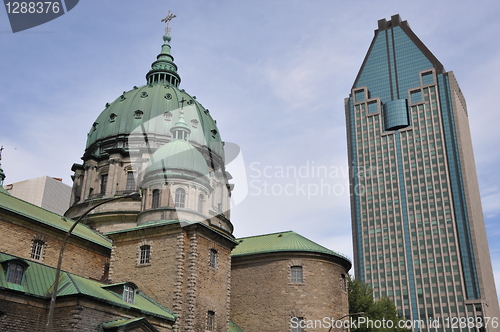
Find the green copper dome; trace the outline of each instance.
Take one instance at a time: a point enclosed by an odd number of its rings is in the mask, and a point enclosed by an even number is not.
[[[98,157],[105,151],[106,147],[129,149],[126,143],[117,144],[117,138],[124,141],[131,132],[147,133],[149,138],[150,135],[164,144],[172,139],[171,129],[179,119],[179,111],[183,108],[185,121],[191,131],[188,141],[203,146],[207,146],[223,159],[223,148],[218,128],[207,110],[195,98],[177,87],[181,80],[177,72],[177,67],[173,62],[173,58],[170,54],[170,36],[165,35],[162,50],[146,76],[148,84],[125,92],[105,108],[93,124],[88,134],[85,154]]]
[[[209,172],[206,160],[203,156],[197,149],[187,142],[183,140],[175,140],[160,147],[152,156],[145,171],[145,179],[157,174],[161,174],[168,177],[169,174],[180,174],[184,171],[194,172],[197,173],[207,181]]]

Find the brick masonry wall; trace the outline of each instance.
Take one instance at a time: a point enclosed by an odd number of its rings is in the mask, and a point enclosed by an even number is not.
[[[58,234],[48,228],[36,227],[20,220],[6,219],[5,215],[0,215],[0,234],[2,234],[2,240],[0,246],[0,251],[26,259],[31,261],[31,250],[34,239],[42,239],[45,243],[41,261],[36,261],[56,268],[59,256],[59,252],[62,244],[63,234]],[[99,248],[94,244],[90,243],[86,246],[78,244],[70,240],[67,244],[64,255],[62,269],[75,274],[96,279],[100,279],[103,274],[105,262],[109,259],[109,249]]]
[[[131,312],[124,308],[110,306],[103,303],[81,298],[72,298],[70,299],[58,300],[54,316],[54,332],[90,332],[101,331],[102,323],[127,318],[144,317],[161,332],[172,331],[172,323],[166,320],[152,316],[148,316],[138,312]],[[45,328],[48,311],[49,300],[38,299],[18,294],[8,294],[4,292],[0,294],[0,311],[5,312],[0,317],[0,331],[25,332],[44,332]]]
[[[178,317],[174,328],[179,331],[205,331],[208,311],[215,311],[215,331],[227,331],[228,327],[230,303],[230,294],[231,262],[230,253],[232,248],[218,242],[219,235],[214,236],[211,231],[199,232],[198,227],[184,228],[170,225],[166,226],[110,235],[114,242],[110,265],[110,278],[113,283],[131,281],[137,284],[139,289],[165,307],[173,311]],[[151,263],[143,266],[137,264],[142,243],[151,245]],[[217,268],[209,267],[209,250],[214,248],[217,252]]]
[[[207,321],[208,311],[212,311],[215,313],[214,330],[219,332],[228,331],[230,300],[231,259],[231,249],[215,241],[197,233],[196,277],[197,275],[196,289],[195,314],[194,316],[195,322],[193,331],[204,331],[206,327]],[[213,249],[217,251],[217,263],[215,268],[209,266],[210,250]]]
[[[48,312],[45,306],[46,301],[39,299],[31,299],[27,297],[17,298],[5,292],[0,292],[0,309],[4,314],[0,316],[0,331],[21,332],[43,332],[45,327],[46,319]]]
[[[111,282],[115,283],[129,281],[136,283],[140,290],[159,303],[172,311],[174,308],[174,290],[176,286],[176,277],[179,272],[176,268],[177,264],[181,263],[176,259],[182,249],[178,247],[178,233],[171,232],[146,229],[147,230],[120,235],[120,237],[114,237],[114,242],[110,264],[110,272],[109,277]],[[150,245],[150,264],[139,264],[140,246],[145,244]]]
[[[321,320],[325,317],[340,318],[348,313],[347,293],[340,275],[348,273],[345,268],[328,260],[310,256],[298,256],[294,257],[278,256],[271,257],[263,255],[252,260],[233,258],[231,289],[231,319],[246,332],[262,332],[291,331],[291,317],[302,317],[306,320]],[[291,283],[290,274],[290,266],[299,265],[303,267],[303,283]],[[324,326],[318,326],[318,328],[307,328],[307,331],[325,331]]]

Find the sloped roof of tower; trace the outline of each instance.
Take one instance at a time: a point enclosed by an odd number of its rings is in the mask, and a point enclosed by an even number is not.
[[[177,68],[170,53],[170,36],[165,34],[161,52],[152,64],[151,69],[146,76],[147,84],[124,92],[115,100],[106,106],[93,124],[88,134],[84,159],[90,155],[99,156],[102,152],[98,145],[105,140],[115,137],[126,137],[133,132],[145,133],[150,136],[163,138],[163,142],[169,141],[171,135],[170,130],[179,118],[179,110],[183,108],[185,117],[191,130],[190,140],[202,146],[207,146],[223,159],[223,150],[221,138],[216,123],[212,118],[208,110],[203,107],[197,100],[183,89],[179,89],[180,77],[177,72]],[[128,149],[127,145],[120,148]]]
[[[391,16],[391,20],[382,19],[378,21],[378,28],[373,39],[363,63],[354,83],[353,88],[368,86],[371,95],[381,97],[383,103],[391,100],[389,96],[385,96],[384,91],[390,91],[391,89],[387,87],[392,81],[399,81],[400,91],[393,91],[394,96],[399,92],[404,95],[408,92],[402,88],[418,86],[420,86],[419,75],[410,76],[411,73],[418,73],[414,66],[419,67],[422,71],[434,68],[438,74],[445,71],[442,64],[422,42],[411,29],[407,21],[401,21],[399,14]],[[393,51],[387,54],[386,51],[388,43]],[[397,67],[396,73],[392,68]],[[383,66],[381,59],[385,59]],[[408,70],[410,63],[412,68]],[[419,54],[416,60],[416,54]]]
[[[321,253],[338,257],[344,259],[350,263],[350,260],[345,256],[324,247],[292,231],[275,233],[242,238],[237,239],[238,244],[232,251],[232,257],[277,252],[308,252]]]

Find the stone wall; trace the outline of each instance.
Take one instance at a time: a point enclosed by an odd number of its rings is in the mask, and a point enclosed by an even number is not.
[[[221,244],[215,239],[210,237],[206,234],[195,232],[191,232],[190,237],[191,243],[196,243],[196,250],[191,250],[188,257],[190,264],[196,264],[196,266],[190,266],[189,273],[192,273],[191,277],[195,278],[196,282],[194,296],[191,300],[188,290],[188,307],[194,304],[194,310],[191,318],[194,319],[193,331],[204,331],[207,325],[208,312],[211,311],[215,313],[214,318],[214,331],[228,331],[230,305],[231,253],[231,248]],[[217,251],[215,267],[210,266],[210,250]]]
[[[0,234],[2,234],[2,239],[0,247],[0,251],[26,259],[31,261],[31,251],[34,240],[41,240],[45,243],[44,246],[41,259],[36,261],[56,268],[63,239],[64,233],[55,231],[45,226],[27,222],[20,219],[7,217],[6,215],[0,215]],[[85,240],[70,238],[66,246],[63,262],[62,269],[75,274],[96,279],[100,279],[103,275],[105,263],[109,260],[110,249],[106,248]]]
[[[144,315],[145,313],[135,312],[122,308],[111,306],[104,303],[78,297],[68,299],[58,299],[54,316],[54,332],[93,332],[101,330],[102,323],[122,319],[127,319],[139,317],[144,317],[161,332],[172,331],[172,322],[157,317]],[[44,332],[48,313],[49,299],[41,299],[27,296],[23,294],[18,294],[7,292],[0,292],[0,331],[25,332]],[[136,331],[144,331],[140,329]]]
[[[305,320],[322,320],[326,317],[336,319],[348,314],[348,307],[347,292],[345,280],[342,276],[347,274],[346,268],[323,255],[292,253],[281,254],[263,254],[250,257],[233,257],[231,292],[231,319],[244,330],[249,332],[256,331],[262,332],[291,331],[291,318],[296,317],[301,317]],[[292,283],[290,270],[291,266],[303,266],[303,283]],[[325,331],[325,326],[317,324],[317,328],[307,328],[306,331]]]
[[[176,224],[161,226],[111,234],[114,244],[112,254],[110,272],[110,278],[113,283],[128,281],[132,281],[137,284],[139,288],[163,306],[173,311],[178,317],[174,328],[180,331],[204,331],[206,327],[208,311],[214,312],[214,331],[228,331],[230,303],[231,253],[234,243],[228,239],[200,224],[192,224],[183,228]],[[151,246],[151,259],[149,264],[143,265],[137,264],[142,243]],[[215,267],[209,266],[210,249],[217,251],[217,262]]]
[[[170,310],[174,309],[174,298],[173,294],[176,284],[176,277],[179,272],[176,267],[180,263],[177,258],[181,255],[182,247],[178,245],[179,228],[174,228],[158,227],[111,235],[113,239],[113,246],[110,264],[110,271],[109,276],[110,282],[115,283],[130,281],[134,282],[139,288],[139,290],[145,293],[150,297]],[[144,264],[140,264],[139,259],[141,245],[149,245],[151,250],[150,253],[150,263]]]

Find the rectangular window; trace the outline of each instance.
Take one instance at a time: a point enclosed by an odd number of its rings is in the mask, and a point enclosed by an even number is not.
[[[135,291],[133,287],[129,286],[125,285],[127,286],[124,286],[123,297],[123,301],[127,303],[132,304],[134,303],[134,297]]]
[[[304,332],[305,324],[304,318],[302,317],[293,317],[291,320],[291,327],[292,327],[291,331],[294,332]]]
[[[207,316],[207,323],[206,330],[209,331],[214,331],[215,329],[215,312],[211,311],[208,311]]]
[[[127,172],[127,178],[126,187],[126,191],[131,191],[129,192],[135,191],[136,187],[136,181],[135,183],[134,173],[130,171],[131,172]]]
[[[40,240],[34,240],[32,244],[31,259],[38,260],[42,260],[43,254],[44,242]]]
[[[150,246],[148,245],[144,245],[140,247],[140,259],[139,263],[142,264],[149,264],[150,262]]]
[[[215,268],[216,268],[217,264],[217,250],[213,249],[210,249],[209,260],[209,266]]]
[[[100,194],[103,195],[105,194],[107,185],[108,175],[109,174],[104,174],[102,175],[101,176],[101,181]]]
[[[294,283],[302,283],[303,281],[303,270],[302,266],[292,266],[291,269],[291,282]]]

